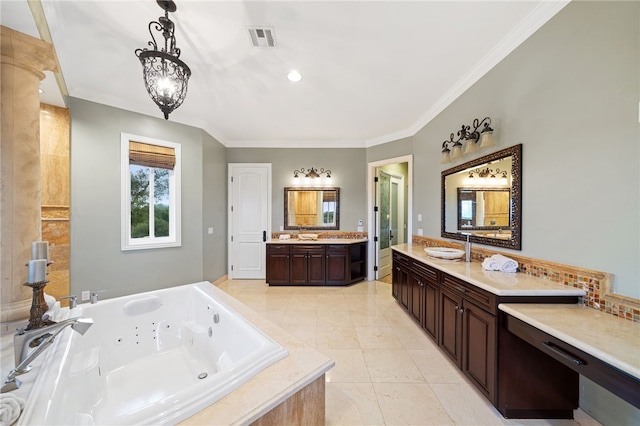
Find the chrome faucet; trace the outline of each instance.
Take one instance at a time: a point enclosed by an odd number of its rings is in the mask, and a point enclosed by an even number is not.
[[[15,377],[29,372],[32,368],[30,364],[53,343],[55,337],[63,331],[68,326],[82,335],[93,325],[93,320],[89,318],[76,317],[59,322],[45,327],[29,330],[19,329],[14,336],[14,355],[16,367],[10,372],[1,389],[0,393],[4,393],[19,388],[22,382]],[[36,348],[30,352],[29,348]]]
[[[92,291],[90,295],[90,303],[93,304],[97,303],[98,301],[98,296],[101,292],[102,293],[106,292],[106,290],[101,290],[97,291]]]
[[[465,253],[465,258],[466,262],[471,262],[471,249],[470,234],[468,233],[466,234]]]

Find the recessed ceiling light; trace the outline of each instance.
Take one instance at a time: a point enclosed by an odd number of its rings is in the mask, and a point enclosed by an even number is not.
[[[299,82],[301,79],[302,81],[302,76],[300,72],[296,70],[291,70],[287,75],[287,79],[290,81],[295,82]]]

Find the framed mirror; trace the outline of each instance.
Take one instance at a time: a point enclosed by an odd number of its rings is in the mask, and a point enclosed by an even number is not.
[[[442,172],[441,183],[441,237],[466,241],[467,233],[471,242],[519,250],[521,249],[521,179],[522,145],[520,144],[496,152],[449,169]]]
[[[320,188],[300,187],[284,187],[284,230],[291,230],[309,229],[322,230],[339,230],[339,219],[340,189],[337,187],[324,187]]]

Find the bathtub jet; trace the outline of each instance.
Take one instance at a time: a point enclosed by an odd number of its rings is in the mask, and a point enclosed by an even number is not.
[[[1,389],[0,393],[8,392],[19,388],[22,382],[16,377],[31,371],[31,363],[52,344],[56,336],[69,326],[83,336],[93,324],[93,320],[90,318],[77,317],[69,319],[41,328],[29,330],[22,329],[17,332],[14,337],[14,355],[16,367],[10,372]],[[35,348],[33,351],[29,352],[29,348]]]

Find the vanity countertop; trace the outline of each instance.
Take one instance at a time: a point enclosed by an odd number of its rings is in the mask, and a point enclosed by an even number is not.
[[[395,251],[409,256],[419,261],[442,271],[450,275],[461,279],[498,296],[583,296],[587,293],[582,289],[570,287],[541,278],[521,273],[509,273],[484,270],[479,262],[466,262],[462,259],[457,261],[436,259],[427,255],[423,245],[409,243],[390,247]]]
[[[366,238],[319,238],[315,240],[301,240],[296,238],[286,239],[287,240],[273,239],[266,242],[269,244],[309,244],[321,244],[325,245],[330,244],[352,244],[366,242],[369,240]]]
[[[640,324],[588,307],[580,305],[552,304],[500,304],[499,309],[520,320],[587,353],[592,355],[630,375],[640,379]]]

